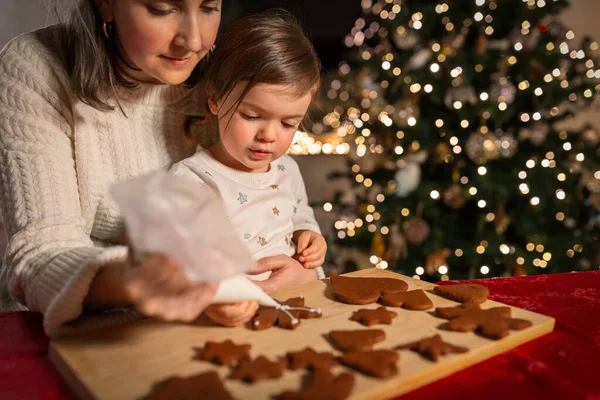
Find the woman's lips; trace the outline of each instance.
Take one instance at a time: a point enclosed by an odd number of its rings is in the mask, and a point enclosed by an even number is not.
[[[166,56],[160,56],[164,59],[170,63],[176,66],[183,66],[187,64],[191,59],[193,57],[181,58],[174,58]]]

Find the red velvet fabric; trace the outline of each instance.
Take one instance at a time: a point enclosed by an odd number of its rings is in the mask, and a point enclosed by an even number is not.
[[[600,400],[600,271],[591,272],[473,281],[489,287],[490,297],[494,300],[554,317],[556,321],[555,330],[550,334],[402,396],[401,400],[444,399],[537,399]],[[46,359],[49,339],[43,334],[41,316],[32,312],[0,313],[0,400],[38,400],[75,399]]]

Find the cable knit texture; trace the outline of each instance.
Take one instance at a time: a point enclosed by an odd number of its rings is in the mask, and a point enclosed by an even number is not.
[[[176,86],[143,84],[134,91],[119,90],[119,99],[127,117],[118,110],[103,112],[86,105],[77,99],[71,90],[69,78],[50,40],[52,27],[18,37],[7,45],[0,54],[0,204],[9,241],[0,279],[3,309],[26,308],[44,313],[44,329],[51,336],[74,330],[86,329],[86,325],[76,320],[83,312],[83,301],[99,267],[109,261],[126,256],[126,247],[122,245],[123,228],[116,205],[106,196],[111,183],[158,169],[167,169],[174,163],[194,153],[195,144],[186,145],[181,136],[183,125],[188,115],[203,115],[205,106],[203,91],[200,86],[193,89]],[[88,327],[108,326],[114,322],[140,318],[134,311],[120,310],[94,315]]]

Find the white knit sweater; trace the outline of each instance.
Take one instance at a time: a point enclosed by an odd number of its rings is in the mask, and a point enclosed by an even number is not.
[[[44,329],[50,337],[76,329],[108,326],[115,322],[139,318],[136,312],[124,310],[102,313],[93,317],[68,323],[81,317],[83,300],[99,267],[109,261],[126,255],[126,248],[122,244],[123,230],[118,210],[106,193],[110,184],[156,169],[167,169],[175,162],[193,154],[195,145],[185,145],[181,135],[186,116],[203,114],[205,103],[202,87],[192,89],[176,86],[142,84],[136,91],[118,90],[126,117],[117,109],[110,112],[100,112],[76,99],[70,88],[70,82],[65,70],[48,40],[52,27],[18,37],[6,46],[0,54],[0,203],[9,242],[0,280],[0,289],[5,309],[25,307],[44,313]]]

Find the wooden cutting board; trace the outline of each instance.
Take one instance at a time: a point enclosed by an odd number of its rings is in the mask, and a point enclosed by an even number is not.
[[[349,305],[333,300],[327,279],[274,292],[273,297],[280,300],[303,295],[307,306],[322,308],[323,318],[302,321],[302,325],[293,331],[276,328],[255,332],[244,327],[232,328],[220,327],[203,318],[192,324],[169,324],[147,319],[125,326],[53,341],[50,346],[49,355],[51,361],[77,395],[83,399],[106,400],[129,400],[138,399],[149,393],[153,383],[175,375],[183,377],[214,369],[219,372],[228,390],[238,399],[269,399],[284,390],[295,390],[300,387],[304,371],[287,371],[282,378],[252,384],[226,379],[229,369],[193,359],[195,347],[202,347],[207,340],[220,340],[230,339],[239,344],[248,343],[252,345],[251,356],[265,355],[272,359],[284,356],[286,352],[300,350],[308,346],[318,351],[334,351],[323,335],[334,329],[367,329],[358,323],[348,319],[358,308],[378,308],[378,304],[363,306]],[[475,334],[446,331],[437,328],[446,321],[434,316],[429,312],[390,308],[398,314],[391,325],[378,325],[371,328],[384,329],[387,335],[386,341],[376,345],[375,349],[390,348],[440,333],[445,341],[469,348],[470,352],[442,357],[436,364],[409,350],[400,351],[399,372],[397,376],[385,379],[371,378],[355,372],[356,383],[351,399],[387,399],[405,393],[551,332],[554,326],[554,318],[512,307],[512,317],[530,320],[534,326],[522,331],[512,331],[509,336],[497,341],[486,339]],[[347,275],[366,277],[392,277],[404,280],[409,284],[409,290],[420,288],[426,291],[436,307],[452,306],[456,303],[433,294],[434,285],[388,271],[372,268],[355,272]],[[504,304],[488,301],[481,306],[487,308]],[[340,365],[333,370],[336,374],[347,369]]]

